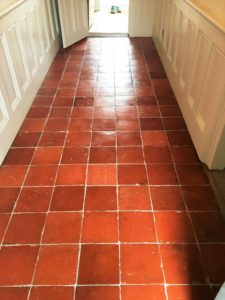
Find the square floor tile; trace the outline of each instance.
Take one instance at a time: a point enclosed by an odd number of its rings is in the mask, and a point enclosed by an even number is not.
[[[115,185],[116,183],[116,166],[112,164],[99,165],[95,164],[97,165],[89,165],[88,168],[87,184],[90,185]]]
[[[95,106],[98,107],[106,107],[115,106],[115,97],[113,96],[109,96],[97,95],[95,98]]]
[[[93,146],[115,146],[116,144],[116,133],[112,131],[113,132],[107,131],[105,132],[103,131],[99,132],[93,132],[91,144]]]
[[[48,209],[51,197],[52,192],[52,188],[42,187],[34,187],[28,188],[30,187],[26,188],[23,188],[19,197],[15,210],[15,212],[46,212]]]
[[[204,242],[225,242],[225,222],[220,212],[192,212],[191,215],[192,220],[193,224],[197,237],[199,243]]]
[[[85,106],[93,106],[94,104],[94,97],[75,97],[75,101],[74,106],[76,107],[83,106],[87,107]]]
[[[156,105],[157,104],[155,96],[144,96],[142,97],[137,97],[137,105],[140,106]]]
[[[158,187],[152,186],[151,189],[151,194],[153,206],[154,210],[185,210],[185,207],[181,192],[179,187],[171,186],[162,186]]]
[[[39,140],[41,135],[41,132],[24,132],[19,131],[16,137],[13,142],[12,146],[15,147],[33,147],[37,146]]]
[[[145,131],[154,130],[163,130],[163,126],[162,121],[160,118],[140,118],[140,120],[141,130]]]
[[[144,163],[144,160],[142,147],[118,147],[117,152],[118,163]]]
[[[170,152],[169,147],[166,146],[164,147],[146,146],[148,147],[144,147],[145,161],[148,163],[172,163],[172,160]]]
[[[157,105],[149,105],[145,106],[140,106],[138,107],[139,117],[142,118],[153,118],[160,117],[160,113],[159,109]]]
[[[118,118],[116,122],[117,131],[138,131],[140,130],[139,121],[138,123],[138,118]]]
[[[25,166],[2,166],[0,169],[0,187],[3,186],[21,186],[23,182],[27,171],[27,167]]]
[[[89,243],[110,243],[117,242],[118,240],[118,232],[117,215],[116,213],[106,212],[87,212],[84,216],[83,230],[82,235],[82,242]]]
[[[39,145],[43,147],[43,146],[47,147],[52,146],[63,146],[64,144],[65,139],[66,135],[66,132],[59,132],[55,131],[57,132],[43,132],[43,133],[40,140]]]
[[[119,208],[121,210],[149,210],[151,209],[151,205],[149,193],[148,188],[147,186],[120,186],[118,190],[118,194]]]
[[[53,211],[77,211],[82,210],[83,206],[84,196],[84,187],[76,186],[58,186],[60,187],[55,187],[54,192],[52,198],[50,210]]]
[[[2,242],[2,239],[5,233],[6,228],[7,228],[10,217],[10,214],[7,214],[3,213],[5,214],[0,214],[0,239]]]
[[[116,117],[121,118],[136,118],[138,117],[137,110],[136,106],[117,106],[116,111]]]
[[[192,145],[192,141],[190,136],[188,132],[189,131],[179,131],[173,130],[175,131],[166,131],[166,132],[169,142],[170,145]]]
[[[6,233],[4,240],[4,244],[39,244],[41,237],[42,230],[43,230],[46,217],[46,214],[37,213],[33,213],[31,214],[15,214],[13,215]]]
[[[116,106],[120,106],[121,105],[123,106],[134,105],[136,104],[136,100],[135,97],[131,96],[116,96]]]
[[[131,184],[144,185],[148,183],[146,173],[145,166],[143,165],[119,165],[118,168],[118,183],[121,184]]]
[[[34,285],[63,285],[74,284],[76,280],[76,274],[78,255],[78,247],[70,245],[54,245],[50,246],[41,246],[40,252],[34,276]]]
[[[21,126],[20,131],[27,132],[40,132],[44,129],[45,125],[45,119],[39,118],[29,118],[24,120]]]
[[[155,245],[145,245],[121,245],[120,252],[121,250],[121,277],[122,283],[137,284],[145,284],[149,283],[153,284],[158,283],[163,283],[163,278],[162,271],[160,267],[160,257],[158,247]]]
[[[78,286],[76,289],[76,300],[106,300],[104,299],[111,300],[119,300],[119,287],[115,286]]]
[[[87,162],[88,156],[88,148],[86,147],[65,147],[63,151],[61,162],[61,164],[82,164]]]
[[[115,131],[116,127],[115,119],[110,119],[111,118],[107,119],[94,119],[93,122],[93,131]]]
[[[22,285],[31,284],[33,274],[38,253],[39,247],[21,246],[17,246],[13,247],[2,247],[0,251],[0,266],[1,264],[0,273],[0,285]]]
[[[164,131],[143,131],[142,134],[143,145],[146,146],[152,146],[156,147],[160,146],[163,147],[168,145],[167,139],[166,135]]]
[[[174,185],[178,184],[177,176],[176,175],[173,165],[167,164],[149,164],[147,165],[147,169],[150,185]]]
[[[29,165],[33,155],[35,148],[10,148],[3,162],[3,165]]]
[[[169,286],[167,287],[168,297],[169,300],[190,300],[188,299],[197,300],[201,299],[208,300],[213,300],[213,297],[212,292],[210,286],[204,285],[176,285],[174,286]]]
[[[15,188],[11,187],[13,188],[0,188],[0,200],[1,198],[0,205],[0,213],[5,213],[13,211],[14,205],[18,197],[20,190],[20,188]]]
[[[117,140],[118,146],[138,146],[142,145],[141,137],[139,132],[117,132]]]
[[[162,118],[162,119],[164,126],[165,130],[187,130],[186,124],[183,118],[181,117],[172,117],[174,118],[168,117],[170,118]]]
[[[62,147],[38,147],[35,152],[32,160],[32,164],[35,165],[45,165],[54,164],[58,164],[61,157],[62,149]]]
[[[99,107],[95,107],[93,117],[97,119],[101,119],[114,118],[116,117],[116,113],[115,108],[114,106],[103,106]]]
[[[76,185],[83,184],[85,183],[86,171],[86,166],[84,165],[60,165],[59,168],[57,176],[56,183],[58,185]]]
[[[225,248],[225,244],[209,244],[207,245],[201,245],[201,249],[208,273],[209,273],[209,279],[211,283],[218,284],[222,284],[224,283],[225,273],[225,262],[224,258]]]
[[[206,174],[204,171],[203,167],[200,165],[196,165],[178,164],[180,165],[176,165],[176,167],[178,174],[179,179],[182,185],[200,185],[209,184]]]
[[[159,300],[166,300],[166,298],[164,288],[163,286],[155,285],[139,285],[141,286],[136,285],[132,285],[128,286],[124,285],[121,291],[123,300],[137,300],[135,299],[148,300],[152,299]]]
[[[117,204],[116,187],[106,186],[96,186],[92,187],[88,186],[86,191],[85,210],[116,210],[117,208]]]
[[[181,111],[178,105],[160,105],[159,107],[162,117],[180,117],[182,116]]]
[[[162,212],[155,212],[156,224],[156,228],[158,236],[159,242],[167,242],[184,243],[193,242],[195,241],[194,234],[192,228],[192,226],[187,214],[184,212],[169,211],[167,211]]]
[[[28,172],[25,182],[25,186],[49,186],[53,185],[57,171],[57,166],[53,165],[43,165],[39,166],[31,166]]]
[[[92,147],[91,146],[90,151],[89,163],[93,164],[110,163],[116,163],[116,148],[114,147]]]
[[[92,119],[93,113],[93,108],[91,107],[76,107],[72,110],[71,117],[71,118],[82,119]]]
[[[46,123],[45,128],[44,130],[47,131],[55,131],[57,132],[62,131],[66,131],[68,127],[69,121],[69,119],[57,118],[59,119],[48,119]]]
[[[81,225],[81,213],[67,212],[57,212],[55,213],[49,213],[46,220],[46,223],[42,239],[42,243],[50,244],[65,243],[72,243],[79,242]]]
[[[64,119],[70,118],[71,112],[71,108],[69,107],[52,107],[51,112],[50,110],[49,118],[66,118]]]
[[[92,128],[92,120],[90,119],[71,119],[69,126],[69,130],[72,131],[79,131],[83,132],[90,131]]]
[[[48,114],[49,114],[50,108],[48,107],[31,107],[26,116],[26,118],[47,118]]]
[[[38,287],[32,287],[30,294],[30,300],[44,300],[48,299],[61,300],[73,300],[74,296],[74,288],[72,287],[65,287],[57,286],[45,287],[42,286]]]
[[[119,284],[119,251],[117,245],[82,245],[81,250],[80,265],[78,279],[78,284]]]
[[[83,147],[88,146],[90,145],[91,137],[91,132],[68,132],[67,138],[66,141],[66,146],[72,146]]]
[[[218,210],[218,205],[217,207],[215,196],[210,186],[186,186],[182,187],[182,191],[185,202],[189,210],[198,211],[209,211]]]
[[[198,158],[197,154],[194,147],[189,145],[185,146],[173,146],[172,145],[171,150],[173,157],[175,163],[198,163],[200,162]]]
[[[188,244],[184,245],[180,244],[175,244],[171,245],[161,245],[160,248],[164,269],[165,276],[167,284],[188,284],[192,283],[196,284],[205,283],[206,281],[206,276],[203,265],[201,257],[198,249],[196,245],[192,245]]]
[[[122,212],[119,216],[120,237],[120,241],[123,242],[155,242],[156,240],[153,217],[152,213],[140,212]]]
[[[29,288],[21,287],[0,287],[0,294],[2,299],[12,300],[16,299],[17,300],[26,300],[28,296]]]

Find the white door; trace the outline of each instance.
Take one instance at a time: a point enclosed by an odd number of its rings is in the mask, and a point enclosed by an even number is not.
[[[59,14],[62,34],[63,46],[65,48],[80,40],[88,35],[88,18],[87,1],[83,0],[58,0]]]
[[[132,37],[148,37],[152,36],[153,23],[154,13],[154,0],[130,0],[129,3],[129,36]]]

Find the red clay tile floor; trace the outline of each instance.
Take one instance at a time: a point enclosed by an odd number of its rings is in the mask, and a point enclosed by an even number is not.
[[[0,170],[0,299],[15,300],[49,300],[138,300],[212,300],[225,278],[225,226],[201,163],[197,156],[180,110],[151,38],[90,38],[82,41],[65,50],[59,51],[40,89]]]

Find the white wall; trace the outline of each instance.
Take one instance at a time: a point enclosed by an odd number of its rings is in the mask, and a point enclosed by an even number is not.
[[[185,0],[155,0],[155,12],[153,34],[153,38],[177,98],[190,133],[200,159],[211,169],[221,169],[225,168],[225,65],[225,32],[218,28],[192,7]]]
[[[29,0],[24,2],[6,14],[1,15],[0,22],[0,56],[1,60],[0,77],[0,164],[1,164],[23,120],[56,54],[58,50],[58,37],[55,28],[52,5],[51,0]]]

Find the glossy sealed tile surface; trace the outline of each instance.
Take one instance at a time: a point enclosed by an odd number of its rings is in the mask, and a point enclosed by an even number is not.
[[[224,280],[224,258],[225,226],[217,207],[213,193],[196,153],[177,102],[151,38],[90,38],[81,41],[67,49],[59,51],[0,169],[0,299],[34,300],[38,299],[75,300],[148,300],[197,300],[201,299],[212,300],[215,293]]]

